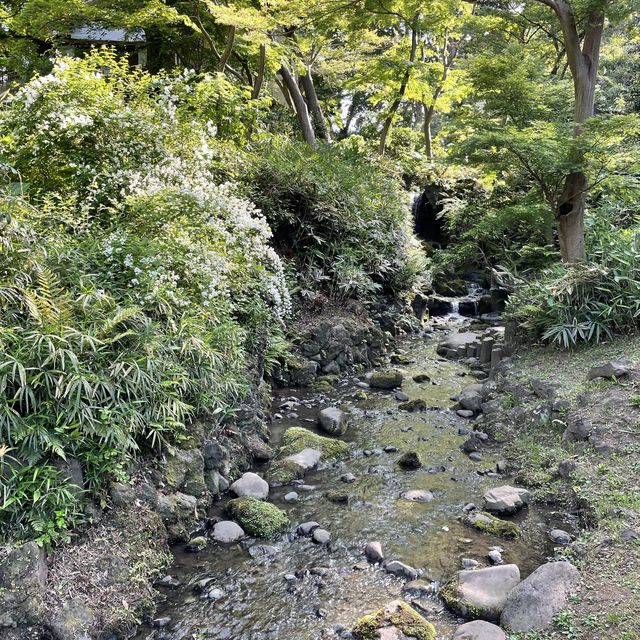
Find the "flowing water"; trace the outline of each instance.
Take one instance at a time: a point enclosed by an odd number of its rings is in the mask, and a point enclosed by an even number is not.
[[[435,353],[435,336],[408,337],[400,346],[412,362],[401,367],[406,374],[402,390],[411,398],[424,398],[428,407],[427,412],[411,413],[399,410],[394,392],[368,391],[366,399],[359,399],[358,378],[347,378],[330,397],[292,389],[277,392],[274,408],[293,397],[300,403],[298,417],[274,422],[272,442],[274,447],[289,426],[303,426],[313,429],[318,408],[347,405],[352,413],[346,439],[352,443],[352,455],[345,461],[316,470],[305,477],[306,490],[294,487],[302,497],[298,503],[286,504],[282,498],[292,487],[273,488],[268,499],[288,512],[293,530],[270,544],[278,550],[273,556],[252,558],[247,548],[262,541],[251,540],[241,545],[224,546],[211,543],[202,553],[186,554],[182,545],[173,549],[175,561],[169,572],[181,582],[177,588],[163,589],[156,618],[171,618],[164,628],[141,627],[136,640],[232,639],[237,640],[302,640],[340,636],[343,628],[348,628],[361,616],[402,595],[403,580],[386,573],[383,569],[363,563],[363,546],[372,539],[382,542],[387,560],[398,559],[420,570],[422,579],[434,581],[434,588],[460,568],[461,558],[474,558],[488,565],[487,554],[493,546],[502,546],[505,562],[516,562],[524,577],[553,553],[546,533],[553,525],[568,528],[561,515],[533,506],[517,518],[525,534],[519,540],[505,541],[468,529],[458,519],[467,502],[480,503],[483,492],[506,481],[483,472],[494,469],[500,453],[487,450],[481,463],[472,463],[459,447],[466,437],[458,431],[471,428],[468,422],[454,414],[450,397],[471,381],[460,364],[440,359]],[[457,620],[445,611],[435,594],[417,599],[414,604],[436,625],[440,638],[448,638]],[[294,534],[296,524],[312,520],[331,532],[331,546],[321,547]],[[418,451],[425,464],[420,471],[401,471],[396,463],[402,451]],[[431,503],[414,503],[400,497],[408,489],[429,489],[436,497]],[[193,589],[196,582],[208,577],[207,591],[217,586],[225,595],[215,602]],[[324,495],[329,489],[344,489],[350,493],[349,504],[333,504]],[[427,372],[432,382],[417,384],[411,376]],[[351,484],[344,484],[339,477],[351,472],[357,479]],[[211,516],[223,515],[224,500],[213,507]],[[386,454],[387,447],[399,449]]]

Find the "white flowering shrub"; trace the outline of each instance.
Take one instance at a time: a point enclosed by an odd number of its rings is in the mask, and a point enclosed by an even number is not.
[[[216,179],[219,145],[242,141],[260,108],[219,76],[200,78],[189,72],[173,78],[132,71],[111,52],[103,50],[81,60],[59,60],[50,75],[36,79],[19,90],[0,111],[0,168],[0,390],[0,538],[36,537],[45,544],[55,540],[80,518],[79,497],[64,472],[64,461],[75,457],[82,466],[89,495],[98,496],[109,478],[125,476],[129,459],[140,451],[159,451],[189,435],[189,425],[197,416],[221,423],[241,402],[247,390],[246,369],[249,360],[259,360],[280,337],[282,324],[291,307],[282,263],[270,245],[271,231],[262,214],[230,184]]]

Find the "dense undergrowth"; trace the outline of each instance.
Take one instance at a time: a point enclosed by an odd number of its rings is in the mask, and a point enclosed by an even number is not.
[[[356,295],[365,301],[380,293],[398,296],[411,288],[422,265],[408,257],[407,247],[413,242],[397,176],[389,169],[373,168],[365,157],[322,148],[312,151],[263,135],[253,153],[242,152],[249,131],[260,127],[261,104],[219,75],[151,75],[131,69],[111,51],[100,51],[82,59],[60,59],[51,74],[35,79],[8,98],[1,113],[3,189],[0,198],[2,233],[0,243],[0,472],[2,479],[0,526],[2,538],[34,538],[48,544],[66,536],[69,527],[81,522],[84,499],[100,498],[109,479],[127,477],[134,456],[166,450],[188,435],[189,424],[197,415],[214,424],[230,419],[247,390],[246,369],[249,360],[268,365],[281,354],[285,321],[292,311],[291,290],[301,292],[307,288],[344,298]],[[74,487],[74,464],[82,469],[84,488]]]

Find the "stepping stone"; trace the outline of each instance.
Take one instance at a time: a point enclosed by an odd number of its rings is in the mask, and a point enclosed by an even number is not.
[[[508,515],[514,514],[528,504],[530,494],[526,489],[518,488],[507,485],[488,490],[483,496],[486,510],[499,514]]]
[[[510,593],[520,582],[520,575],[519,568],[514,564],[509,564],[488,568],[459,571],[442,589],[440,593],[448,608],[463,617],[473,617],[495,622],[500,620],[500,616]]]

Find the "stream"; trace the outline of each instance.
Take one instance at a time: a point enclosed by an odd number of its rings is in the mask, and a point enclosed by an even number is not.
[[[400,367],[404,373],[402,391],[412,399],[423,399],[429,409],[414,413],[399,410],[394,391],[366,390],[366,400],[357,384],[364,375],[346,377],[330,396],[297,389],[277,390],[274,399],[274,412],[286,401],[297,401],[296,416],[273,421],[271,445],[276,449],[284,431],[292,425],[314,429],[318,410],[327,406],[348,406],[351,420],[345,439],[351,443],[351,455],[345,460],[313,471],[304,478],[305,486],[272,488],[268,500],[286,511],[293,526],[274,542],[250,540],[229,547],[212,542],[200,553],[186,553],[183,545],[173,547],[174,563],[167,572],[180,582],[173,588],[157,587],[162,592],[154,622],[137,630],[136,640],[268,640],[303,640],[319,638],[351,637],[347,631],[358,618],[402,596],[436,626],[439,638],[448,638],[459,621],[445,610],[436,593],[438,586],[461,568],[461,558],[473,558],[488,567],[488,551],[499,545],[505,562],[519,565],[523,578],[554,553],[546,532],[552,527],[572,528],[562,514],[534,505],[514,517],[524,532],[519,540],[503,540],[470,529],[459,521],[463,506],[471,501],[480,505],[484,491],[510,481],[495,473],[500,451],[486,447],[481,463],[473,462],[460,450],[471,422],[456,415],[450,397],[472,382],[462,364],[438,357],[434,348],[443,331],[456,331],[465,320],[450,318],[432,333],[403,338],[396,347],[411,360]],[[363,548],[371,540],[381,541],[387,561],[398,559],[420,571],[420,579],[433,584],[416,595],[403,592],[404,580],[364,561]],[[297,524],[314,520],[331,533],[330,546],[318,546],[308,538],[295,536]],[[425,465],[418,471],[402,471],[396,463],[402,452],[418,451]],[[410,489],[429,489],[436,499],[419,504],[400,497]],[[323,494],[332,489],[344,489],[351,495],[348,504],[331,503]],[[217,586],[220,598],[212,601],[193,587],[202,579],[209,579],[206,592]],[[251,557],[248,548],[262,543],[276,548],[268,555]],[[214,504],[210,516],[223,516],[226,499]],[[293,489],[301,495],[298,502],[288,503],[282,498]],[[432,380],[417,384],[412,376],[426,372]],[[357,478],[347,485],[340,479],[348,472]],[[253,469],[261,474],[267,467]]]

